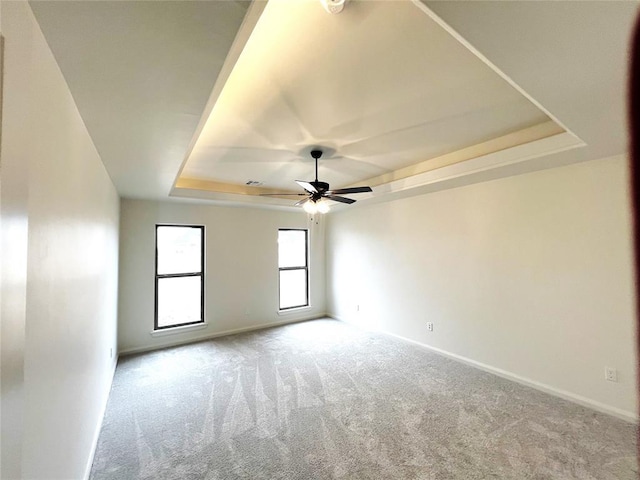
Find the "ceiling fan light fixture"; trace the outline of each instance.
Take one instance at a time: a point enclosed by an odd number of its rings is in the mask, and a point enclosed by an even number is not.
[[[314,214],[318,212],[318,208],[315,202],[315,201],[310,200],[312,201],[308,201],[303,204],[303,208],[306,212],[310,214]]]
[[[330,210],[330,206],[328,201],[323,199],[322,199],[316,203],[318,213],[325,214],[329,212]]]
[[[311,199],[311,200],[305,202],[302,206],[305,211],[310,214],[317,214],[315,213],[325,214],[330,211],[330,206],[328,201],[323,199],[315,200]]]

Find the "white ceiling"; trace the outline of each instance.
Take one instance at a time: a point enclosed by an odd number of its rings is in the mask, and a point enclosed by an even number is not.
[[[269,4],[220,1],[73,2],[52,0],[30,3],[72,92],[84,121],[121,196],[139,198],[166,198],[170,195],[256,205],[291,205],[292,200],[257,196],[260,192],[295,190],[294,179],[313,180],[313,162],[307,157],[311,146],[328,146],[329,159],[320,162],[320,178],[338,187],[368,183],[375,191],[357,198],[373,201],[626,152],[625,103],[627,45],[638,1],[598,2],[475,1],[433,2],[351,0],[338,16],[326,13],[318,0],[270,0]],[[262,181],[262,187],[245,187],[246,180]]]
[[[85,124],[118,191],[123,197],[156,198],[166,197],[174,181],[210,93],[248,8],[250,2],[228,1],[51,1],[29,2],[68,84]]]

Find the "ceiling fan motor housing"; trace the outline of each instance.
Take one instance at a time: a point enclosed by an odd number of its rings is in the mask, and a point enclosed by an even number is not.
[[[313,182],[308,182],[315,187],[318,192],[323,193],[329,190],[329,183],[318,181],[311,181]]]

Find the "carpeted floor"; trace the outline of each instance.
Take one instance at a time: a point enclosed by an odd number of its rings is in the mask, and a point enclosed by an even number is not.
[[[166,479],[381,479],[561,479],[622,480],[638,478],[635,451],[635,427],[613,417],[609,417],[433,354],[424,349],[386,336],[365,332],[333,320],[320,320],[232,336],[121,359],[117,369],[91,475],[91,480]]]

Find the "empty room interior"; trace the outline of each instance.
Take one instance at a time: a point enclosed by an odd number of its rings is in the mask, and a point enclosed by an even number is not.
[[[1,1],[0,11],[2,87],[0,153],[1,479],[22,479],[555,479],[638,479],[635,284],[629,163],[628,102],[630,44],[640,1],[620,1],[243,0],[231,1]]]

